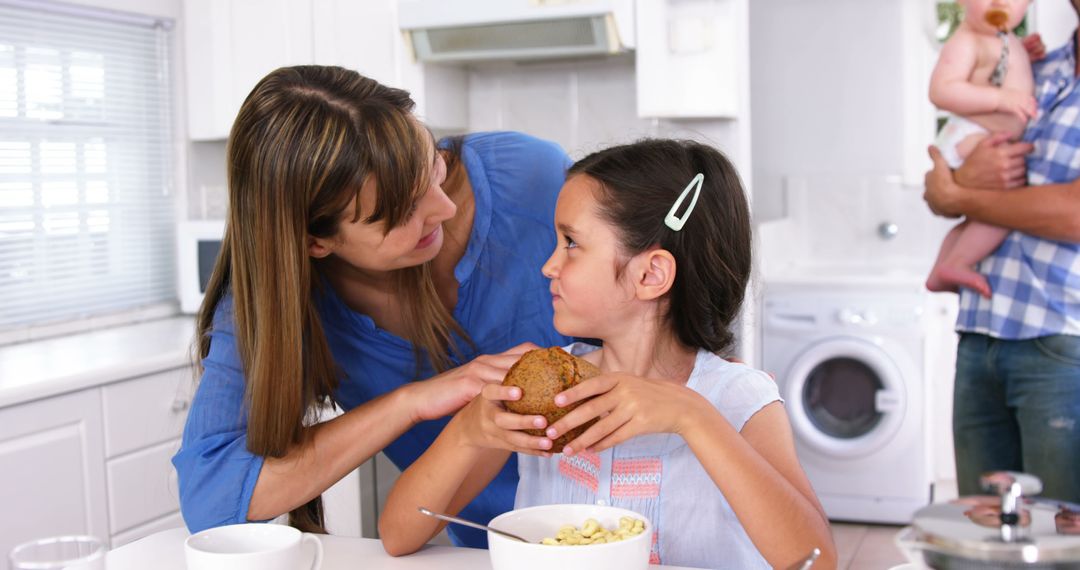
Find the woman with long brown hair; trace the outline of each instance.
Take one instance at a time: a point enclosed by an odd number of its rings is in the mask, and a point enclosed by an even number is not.
[[[222,248],[198,318],[196,348],[202,375],[177,456],[182,515],[191,531],[218,525],[271,519],[288,512],[291,524],[308,531],[323,529],[320,493],[381,450],[404,469],[432,443],[450,415],[475,397],[485,383],[496,382],[531,343],[548,346],[569,341],[554,330],[547,281],[537,270],[557,240],[548,223],[570,159],[556,145],[517,133],[478,133],[439,144],[412,114],[413,103],[407,94],[340,67],[302,66],[278,69],[259,82],[240,109],[227,145],[229,212]],[[509,463],[488,487],[461,512],[483,522],[512,507],[518,469]],[[459,545],[484,546],[483,533],[454,528],[450,537]],[[318,424],[318,410],[334,402],[347,413]]]

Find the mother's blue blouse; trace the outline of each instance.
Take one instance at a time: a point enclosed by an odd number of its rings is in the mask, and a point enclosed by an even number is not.
[[[476,347],[463,343],[464,358],[454,360],[455,365],[529,341],[542,346],[563,346],[571,340],[554,330],[548,283],[539,270],[557,243],[553,227],[554,204],[571,160],[556,144],[518,133],[498,132],[467,135],[461,154],[475,195],[475,219],[466,252],[454,271],[460,286],[454,315]],[[191,532],[214,526],[245,522],[253,490],[262,465],[262,458],[247,451],[243,374],[233,333],[231,298],[226,297],[216,310],[209,354],[203,361],[204,371],[185,427],[181,448],[172,460],[178,472],[181,510]],[[411,343],[378,328],[370,318],[349,309],[329,286],[315,298],[333,356],[343,375],[335,397],[346,411],[414,380],[432,377],[434,372],[426,363],[418,372]],[[483,522],[512,508],[518,478],[516,461],[510,461],[486,490],[461,512],[464,517]],[[405,469],[430,445],[449,419],[419,423],[383,450],[398,468]],[[457,545],[486,547],[485,533],[453,525],[448,531]]]

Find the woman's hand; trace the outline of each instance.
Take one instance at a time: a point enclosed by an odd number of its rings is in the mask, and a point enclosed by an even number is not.
[[[536,455],[549,456],[548,450],[552,448],[552,439],[531,435],[519,430],[532,429],[544,429],[547,425],[546,417],[538,415],[521,415],[510,412],[505,409],[503,402],[520,399],[522,395],[521,388],[514,386],[503,386],[499,384],[489,384],[484,386],[481,395],[464,407],[455,417],[464,443],[475,447],[506,450]]]
[[[567,456],[582,450],[601,451],[641,434],[654,433],[681,433],[693,420],[702,403],[707,403],[701,396],[682,385],[669,381],[638,377],[622,373],[609,373],[587,380],[557,395],[555,401],[557,405],[564,406],[591,398],[554,423],[547,431],[548,437],[552,439],[594,418],[600,419],[580,436],[566,445],[563,451]]]
[[[498,354],[479,356],[469,363],[447,371],[430,379],[409,384],[404,389],[408,390],[407,399],[413,423],[440,418],[454,413],[473,400],[487,384],[500,384],[510,367],[517,361],[524,352],[539,348],[536,344],[524,343]]]

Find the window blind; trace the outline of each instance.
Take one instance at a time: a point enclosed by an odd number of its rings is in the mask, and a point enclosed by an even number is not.
[[[122,17],[81,7],[68,10],[53,2],[0,2],[0,331],[106,315],[175,301],[175,204],[173,183],[168,22]]]

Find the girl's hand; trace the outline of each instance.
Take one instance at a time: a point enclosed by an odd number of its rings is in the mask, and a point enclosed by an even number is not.
[[[997,91],[998,95],[997,111],[1014,114],[1023,121],[1026,122],[1036,115],[1038,106],[1034,97],[1030,94],[1015,90],[1002,88]]]
[[[701,396],[684,386],[670,381],[642,378],[622,373],[609,373],[588,380],[555,396],[556,405],[563,406],[591,398],[554,423],[547,431],[548,437],[552,439],[594,418],[600,419],[580,436],[566,445],[563,452],[568,455],[587,449],[595,452],[611,447],[637,435],[651,433],[682,433],[704,401]]]
[[[1046,47],[1039,33],[1034,33],[1021,38],[1022,44],[1028,54],[1030,61],[1034,62],[1044,59],[1046,55]]]
[[[551,439],[531,435],[519,430],[532,429],[543,429],[548,425],[545,417],[538,415],[521,415],[506,411],[502,402],[516,400],[522,396],[521,388],[494,384],[484,385],[481,395],[464,407],[455,417],[463,443],[474,447],[500,449],[536,455],[551,456],[547,452],[552,446]]]
[[[440,418],[454,413],[473,400],[486,384],[501,383],[508,370],[519,358],[525,352],[539,347],[531,343],[523,343],[499,354],[479,356],[469,363],[447,371],[430,379],[407,385],[406,389],[412,392],[407,395],[413,423]]]

